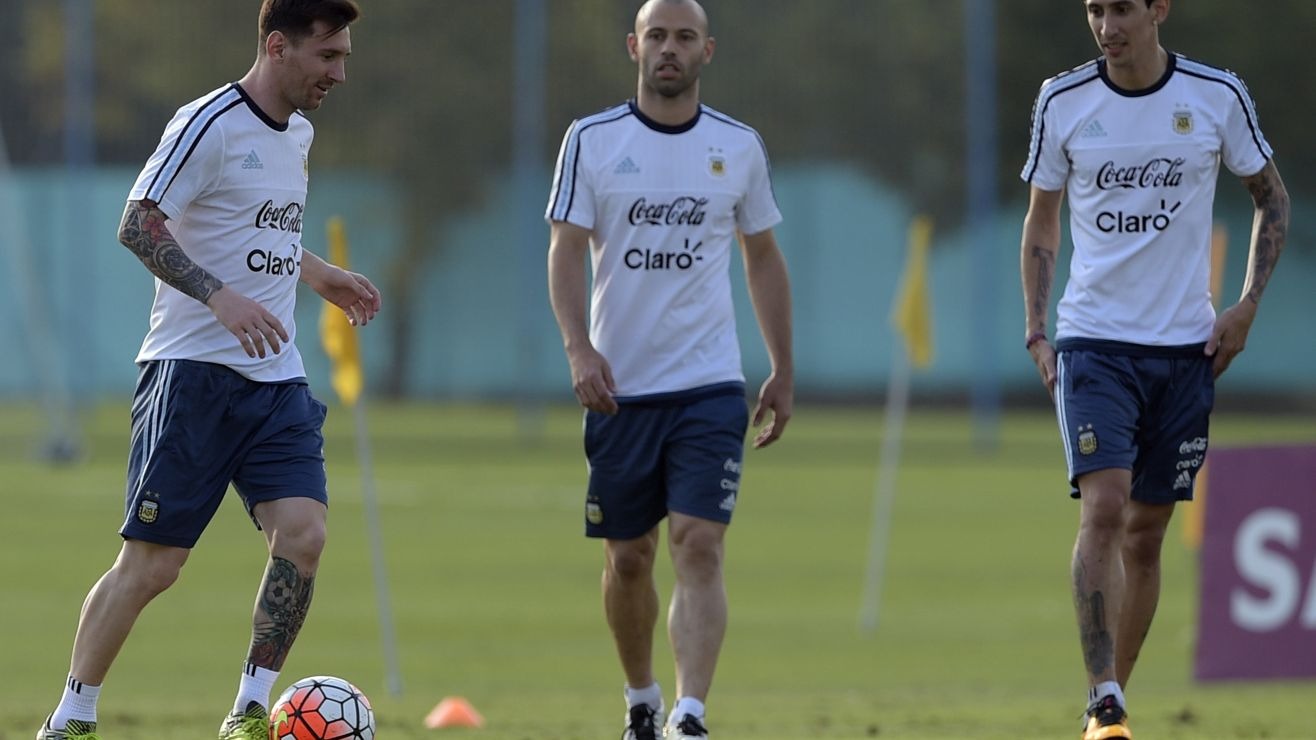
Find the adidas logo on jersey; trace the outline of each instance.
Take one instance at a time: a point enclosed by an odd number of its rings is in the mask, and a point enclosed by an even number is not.
[[[263,164],[254,149],[249,152],[249,153],[241,166],[243,170],[263,170]]]
[[[1106,137],[1107,133],[1102,126],[1099,121],[1095,119],[1082,129],[1081,138],[1099,138]]]
[[[614,174],[636,174],[640,172],[640,169],[628,155],[623,161],[618,164],[614,170]]]
[[[1172,490],[1180,490],[1190,488],[1192,484],[1192,478],[1187,471],[1181,471],[1176,479]]]

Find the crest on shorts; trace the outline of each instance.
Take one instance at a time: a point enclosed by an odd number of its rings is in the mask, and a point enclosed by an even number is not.
[[[1193,130],[1193,120],[1191,110],[1184,109],[1182,110],[1176,110],[1173,114],[1173,129],[1175,133],[1182,135],[1190,134]]]
[[[139,521],[145,524],[152,524],[158,519],[159,511],[159,504],[151,500],[144,500],[139,503],[137,510],[137,517]]]
[[[1098,448],[1098,442],[1097,435],[1090,424],[1085,428],[1080,428],[1077,438],[1078,448],[1079,452],[1084,455],[1090,455],[1096,452]]]
[[[591,501],[586,503],[586,519],[591,524],[598,525],[603,522],[603,514],[601,506],[597,502]]]

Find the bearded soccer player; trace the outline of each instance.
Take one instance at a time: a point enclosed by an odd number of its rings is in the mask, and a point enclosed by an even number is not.
[[[728,271],[739,231],[749,290],[773,368],[760,390],[752,422],[761,427],[753,443],[760,448],[778,440],[792,412],[793,390],[789,283],[785,263],[771,230],[779,221],[764,144],[752,128],[699,102],[699,73],[714,53],[704,8],[692,0],[650,0],[640,9],[626,46],[639,71],[636,99],[573,122],[563,142],[546,215],[551,224],[549,271],[551,302],[561,331],[577,399],[586,409],[584,440],[589,469],[584,522],[586,535],[604,540],[603,604],[625,677],[626,740],[692,740],[708,738],[705,707],[728,618],[723,578],[724,536],[738,501],[744,441],[749,419]],[[663,694],[653,675],[652,647],[659,602],[653,575],[661,520],[668,519],[667,543],[676,577],[667,621],[676,667],[676,701],[666,722]],[[592,263],[593,285],[587,313],[585,255]]]
[[[345,61],[351,50],[349,26],[360,15],[354,0],[265,0],[260,9],[258,57],[247,75],[180,108],[132,188],[118,237],[156,277],[150,327],[137,357],[140,373],[132,407],[132,430],[120,555],[86,596],[75,638],[69,675],[61,701],[37,734],[37,740],[97,740],[96,706],[103,680],[145,606],[173,583],[232,483],[267,542],[269,558],[255,604],[252,636],[233,709],[220,725],[220,740],[266,740],[270,691],[306,616],[325,539],[327,493],[322,449],[325,406],[311,395],[295,343],[294,307],[297,281],[304,282],[361,326],[380,310],[380,294],[366,277],[332,266],[301,246],[313,130],[303,112],[316,110],[332,88],[345,81]]]

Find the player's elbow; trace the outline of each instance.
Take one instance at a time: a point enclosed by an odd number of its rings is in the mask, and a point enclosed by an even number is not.
[[[145,200],[129,201],[125,209],[118,231],[118,241],[126,247],[133,249],[135,245],[139,243],[145,230],[144,224],[146,223],[149,212],[155,208],[155,203]]]

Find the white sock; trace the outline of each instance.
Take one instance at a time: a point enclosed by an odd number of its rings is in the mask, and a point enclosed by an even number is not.
[[[692,715],[702,721],[705,716],[705,707],[703,702],[691,697],[680,697],[677,702],[670,716],[673,722],[679,722],[680,719],[687,714]]]
[[[269,696],[279,675],[279,671],[273,671],[248,663],[244,663],[244,669],[234,707],[234,713],[243,713],[251,701],[255,701],[268,710],[269,704]]]
[[[647,704],[656,711],[663,711],[663,701],[662,692],[659,684],[655,682],[648,687],[636,689],[626,685],[624,693],[628,709],[642,703]]]
[[[1100,700],[1107,696],[1113,696],[1118,704],[1127,711],[1127,706],[1125,702],[1125,698],[1117,681],[1107,681],[1090,688],[1088,694],[1088,706],[1090,707]]]
[[[69,720],[76,720],[88,722],[96,722],[96,706],[101,686],[89,686],[69,676],[61,699],[50,719],[50,729],[65,729]]]

